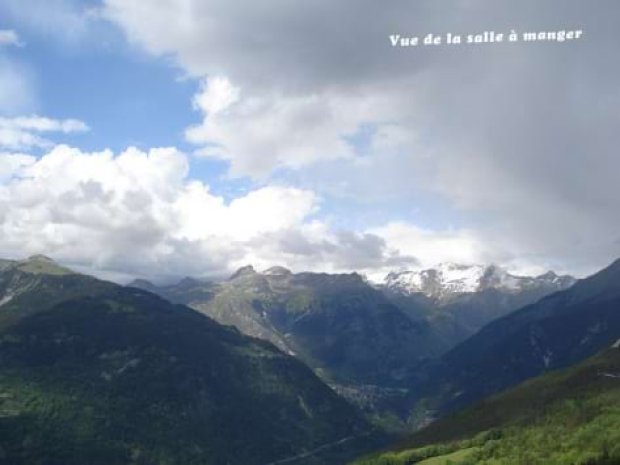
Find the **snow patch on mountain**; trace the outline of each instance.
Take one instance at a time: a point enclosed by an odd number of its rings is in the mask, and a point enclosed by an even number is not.
[[[14,296],[10,294],[7,294],[7,295],[0,298],[0,306],[2,306],[8,303],[12,300]]]
[[[476,264],[441,263],[437,267],[420,270],[410,270],[388,273],[382,285],[391,291],[408,295],[419,293],[423,294],[430,298],[439,299],[460,294],[475,293],[490,289],[495,289],[507,292],[518,292],[541,287],[552,287],[558,290],[567,288],[574,283],[575,279],[569,276],[559,276],[551,271],[539,276],[517,276],[496,265],[487,266]]]

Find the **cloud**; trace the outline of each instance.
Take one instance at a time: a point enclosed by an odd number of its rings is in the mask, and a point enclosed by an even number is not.
[[[430,267],[442,262],[452,262],[468,264],[487,263],[489,258],[485,254],[485,248],[479,241],[474,232],[465,230],[458,230],[436,231],[424,229],[408,223],[400,222],[392,222],[370,231],[404,254],[417,257],[421,267]]]
[[[7,45],[19,46],[23,45],[18,36],[16,32],[13,30],[0,29],[0,47]]]
[[[29,116],[27,117],[0,117],[0,148],[12,150],[21,150],[33,148],[43,148],[50,147],[54,144],[49,140],[41,136],[40,133],[48,133],[52,132],[67,134],[71,133],[88,131],[89,127],[82,121],[74,119],[67,119],[61,120],[38,116]]]
[[[88,131],[89,129],[87,125],[83,122],[75,119],[58,120],[39,116],[30,116],[28,117],[0,118],[0,125],[4,127],[10,127],[18,129],[35,131],[40,132],[61,132],[66,133]]]
[[[188,141],[205,146],[199,153],[205,156],[230,161],[231,175],[251,175],[257,177],[269,175],[276,167],[300,168],[318,161],[353,157],[352,146],[345,140],[344,135],[354,133],[358,125],[359,112],[353,112],[346,102],[328,101],[317,95],[289,98],[277,95],[267,95],[245,98],[237,87],[224,78],[210,78],[203,86],[202,90],[195,98],[195,104],[202,112],[204,118],[202,124],[189,128],[186,133]]]
[[[390,91],[391,72],[384,66],[374,66],[372,54],[368,60],[367,53],[384,52],[386,39],[380,32],[390,18],[399,17],[395,7],[368,1],[355,5],[358,27],[363,28],[368,36],[360,36],[357,30],[352,37],[341,22],[343,16],[349,16],[350,5],[319,1],[310,6],[297,1],[289,4],[269,2],[261,7],[251,5],[240,9],[221,1],[199,2],[179,2],[171,0],[153,3],[129,3],[113,0],[105,2],[104,14],[122,26],[130,39],[152,53],[172,57],[190,74],[205,79],[194,101],[203,116],[203,122],[188,129],[187,136],[190,141],[202,146],[201,154],[229,161],[232,175],[262,177],[279,168],[300,169],[318,162],[354,158],[355,151],[349,140],[363,125],[392,123],[402,112],[396,109],[402,97]],[[234,88],[234,98],[216,111],[199,103],[204,101],[209,105],[218,92],[230,92]],[[381,69],[379,82],[367,79],[368,74],[376,75]],[[394,26],[406,24],[400,19]]]
[[[131,41],[154,55],[172,57],[188,74],[206,80],[195,102],[205,98],[201,123],[188,130],[188,138],[203,148],[201,153],[229,161],[233,174],[260,177],[288,171],[290,180],[314,177],[311,182],[330,194],[372,204],[378,198],[413,196],[421,190],[444,199],[465,219],[467,230],[474,230],[495,261],[512,260],[518,255],[534,263],[591,271],[619,254],[620,216],[616,212],[620,195],[616,174],[620,169],[617,138],[620,71],[615,55],[620,43],[616,26],[620,17],[620,5],[612,0],[603,0],[594,8],[583,0],[523,1],[454,0],[449,8],[435,1],[381,3],[373,1],[264,2],[240,7],[222,0],[157,0],[138,2],[105,0],[104,14],[119,25]],[[465,34],[491,30],[505,32],[581,29],[585,32],[579,41],[559,43],[525,43],[452,47],[392,48],[389,34],[420,35],[451,32]],[[209,81],[227,83],[228,99],[216,100]],[[362,147],[349,144],[366,129],[371,128]]]
[[[314,218],[321,201],[313,192],[285,186],[265,186],[228,201],[210,191],[207,185],[188,176],[188,157],[173,148],[152,149],[146,152],[132,147],[117,155],[108,150],[89,154],[61,144],[38,159],[20,154],[0,154],[0,256],[20,257],[36,253],[44,253],[77,268],[108,276],[142,276],[161,278],[183,275],[221,276],[244,264],[253,263],[259,267],[283,264],[297,270],[311,269],[340,271],[387,266],[397,261],[412,260],[389,248],[383,240],[372,234],[332,230],[329,224]]]
[[[24,167],[31,165],[36,162],[36,157],[27,154],[11,153],[0,153],[0,181],[3,181],[14,176],[19,174]]]
[[[246,261],[255,265],[260,269],[266,269],[274,265],[282,265],[297,271],[337,272],[360,272],[377,281],[381,280],[387,273],[395,268],[410,268],[419,266],[418,260],[413,256],[405,254],[385,241],[382,237],[369,232],[333,229],[321,221],[313,221],[291,229],[285,229],[260,236],[250,241]]]
[[[194,97],[194,108],[202,110],[205,114],[214,115],[220,113],[228,108],[239,100],[240,94],[239,88],[235,87],[227,78],[219,77],[214,77],[207,82],[203,82],[201,92]]]

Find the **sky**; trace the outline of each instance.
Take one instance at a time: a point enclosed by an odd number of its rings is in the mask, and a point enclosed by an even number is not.
[[[581,276],[592,273],[620,256],[620,157],[617,152],[620,121],[620,4],[615,0],[445,0],[339,0],[264,0],[258,3],[247,0],[0,0],[0,257],[17,258],[42,253],[76,269],[119,281],[140,277],[163,281],[183,276],[222,277],[249,263],[261,270],[279,264],[296,271],[361,272],[376,280],[389,271],[430,267],[441,262],[498,264],[520,274],[539,274],[549,269]],[[393,37],[463,36],[489,31],[504,34],[582,30],[579,40],[392,46]]]

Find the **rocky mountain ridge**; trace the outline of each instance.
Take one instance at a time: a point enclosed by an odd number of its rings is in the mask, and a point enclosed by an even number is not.
[[[475,264],[471,265],[445,262],[435,267],[421,270],[408,270],[389,273],[380,285],[392,292],[398,292],[406,295],[421,294],[439,303],[446,303],[457,295],[476,293],[492,289],[508,293],[516,293],[539,288],[552,288],[557,291],[570,287],[577,280],[569,275],[558,275],[552,271],[536,276],[521,276],[510,273],[500,266]]]

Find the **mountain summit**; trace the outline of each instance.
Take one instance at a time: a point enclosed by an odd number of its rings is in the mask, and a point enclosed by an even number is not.
[[[424,270],[393,272],[387,275],[383,284],[378,286],[391,300],[414,318],[426,319],[452,346],[472,335],[486,324],[526,305],[533,303],[550,294],[569,288],[576,282],[575,278],[568,276],[559,276],[551,271],[538,276],[520,276],[512,274],[503,268],[495,265],[471,265],[451,263],[443,263],[434,268]]]
[[[442,303],[462,294],[474,293],[492,289],[510,293],[516,293],[537,288],[551,287],[557,290],[568,288],[575,282],[575,278],[568,276],[559,276],[551,271],[539,276],[519,276],[510,273],[503,268],[495,265],[486,266],[477,264],[471,265],[452,263],[441,263],[437,267],[421,270],[412,270],[388,273],[383,283],[384,287],[393,292],[398,292],[406,295],[421,294],[429,298]]]
[[[252,265],[247,265],[240,268],[234,273],[230,276],[229,281],[232,281],[238,278],[246,276],[251,276],[256,274],[256,272]]]

